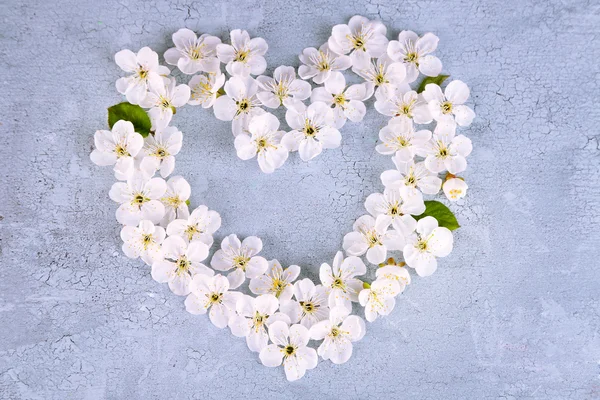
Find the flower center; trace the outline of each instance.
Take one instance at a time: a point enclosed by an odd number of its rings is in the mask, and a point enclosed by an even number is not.
[[[333,281],[332,286],[334,288],[344,289],[344,285],[345,286],[341,278],[337,278]]]
[[[407,141],[405,137],[401,136],[397,137],[398,146],[401,147],[407,147],[410,143],[411,142]]]
[[[202,231],[198,228],[197,224],[195,225],[190,225],[186,228],[184,232],[187,237],[189,241],[193,241],[192,240],[196,233],[202,233]]]
[[[321,52],[320,53],[320,60],[316,65],[317,69],[320,71],[326,71],[331,69],[331,66],[329,62],[329,58],[325,53]]]
[[[422,239],[417,242],[416,246],[421,252],[427,251],[428,247],[427,241]]]
[[[418,54],[415,52],[411,52],[405,55],[404,61],[408,63],[416,63],[418,59]]]
[[[450,102],[445,102],[441,104],[442,113],[444,114],[448,114],[452,112],[452,103]]]
[[[286,282],[283,281],[277,278],[273,280],[272,285],[272,291],[275,292],[275,297],[279,297],[287,285]]]
[[[400,214],[398,205],[396,203],[395,205],[391,205],[389,210],[389,214],[393,216],[399,215]]]
[[[411,174],[412,175],[407,176],[405,180],[405,184],[408,186],[410,186],[414,187],[416,184],[416,180],[415,176]]]
[[[134,205],[136,204],[141,206],[144,202],[149,201],[150,199],[146,197],[141,193],[137,193],[133,198],[132,202]]]
[[[289,345],[284,348],[285,355],[288,357],[291,356],[296,353],[296,349],[294,346],[290,345]]]
[[[368,232],[365,235],[367,241],[369,245],[369,247],[373,247],[378,245],[382,245],[379,235],[373,230]]]
[[[447,147],[443,146],[440,146],[439,150],[438,155],[440,158],[445,158],[449,155],[449,151]]]
[[[171,108],[171,105],[170,100],[162,96],[161,96],[159,100],[159,104],[161,108],[166,109]]]
[[[243,113],[248,111],[250,105],[247,99],[244,99],[238,102],[237,103],[238,109],[238,113]]]
[[[262,326],[269,317],[268,315],[263,315],[258,312],[256,312],[253,318],[253,325],[256,330]]]
[[[345,96],[343,94],[339,94],[334,96],[334,103],[340,106],[344,106],[346,102]]]
[[[209,296],[209,300],[211,304],[218,303],[220,303],[223,295],[222,293],[215,293],[217,292],[213,293]]]
[[[175,209],[179,207],[183,202],[176,194],[175,196],[167,197],[162,198],[161,201],[166,205],[170,207]]]
[[[299,303],[301,306],[305,314],[310,314],[314,313],[319,306],[312,303],[313,302],[308,302],[300,301]]]
[[[303,130],[306,137],[315,137],[316,134],[318,130],[316,130],[318,129],[309,123],[311,122],[307,119],[305,123],[305,125],[304,130]]]
[[[268,143],[266,139],[262,138],[257,140],[257,146],[259,151],[260,151],[267,147]]]
[[[183,256],[177,260],[177,274],[180,275],[187,272],[191,264],[187,258],[188,257]]]
[[[148,74],[148,70],[142,67],[139,67],[137,71],[138,76],[141,80],[145,80],[147,78]]]
[[[153,239],[151,234],[146,234],[145,236],[144,234],[142,240],[144,248],[146,251],[148,247],[153,241]]]
[[[250,258],[243,256],[235,256],[233,260],[234,265],[236,268],[240,268],[244,272],[246,268],[248,263],[250,260]]]
[[[190,59],[194,60],[198,60],[202,58],[204,58],[204,53],[203,55],[202,49],[204,46],[204,44],[202,44],[202,45],[191,48],[188,54]]]
[[[248,50],[237,51],[234,61],[245,62],[246,62],[247,59],[250,53],[250,51]]]
[[[168,154],[168,152],[163,148],[158,148],[155,153],[157,157],[161,158],[161,159],[167,156]]]
[[[130,155],[125,147],[120,144],[118,144],[115,148],[114,152],[115,152],[118,158],[126,156],[130,156]]]
[[[339,328],[334,326],[331,331],[331,336],[335,338],[341,334],[341,332]]]
[[[363,34],[359,34],[353,37],[353,45],[355,49],[358,49],[365,50],[365,43],[366,45],[365,38],[361,35]]]
[[[377,86],[382,85],[380,84],[386,83],[386,80],[384,75],[381,72],[375,76],[374,80]]]

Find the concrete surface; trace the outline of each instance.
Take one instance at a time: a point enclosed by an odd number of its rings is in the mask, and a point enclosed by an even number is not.
[[[600,399],[599,267],[600,179],[600,69],[600,3],[592,1],[372,1],[328,3],[321,1],[143,1],[5,1],[0,9],[1,96],[0,101],[0,399],[247,399],[486,398]],[[105,127],[107,107],[121,100],[113,85],[121,73],[112,60],[115,51],[149,45],[161,54],[171,45],[170,35],[181,26],[222,36],[238,26],[269,41],[268,61],[271,69],[281,64],[296,65],[298,52],[326,41],[332,26],[358,13],[383,19],[393,36],[403,29],[438,33],[444,71],[470,84],[477,118],[468,132],[475,146],[465,178],[471,187],[467,201],[452,206],[461,222],[454,251],[431,278],[415,279],[390,317],[371,324],[350,361],[339,367],[323,361],[301,381],[288,384],[281,369],[266,369],[241,340],[213,327],[207,319],[185,313],[182,300],[154,281],[141,261],[130,261],[121,254],[114,205],[107,194],[113,179],[110,170],[96,167],[88,160],[94,131]],[[313,279],[321,262],[331,260],[369,193],[382,189],[377,176],[392,164],[374,151],[377,133],[385,121],[370,104],[364,124],[344,127],[342,147],[305,164],[296,155],[272,177],[261,174],[255,162],[245,163],[235,157],[229,126],[199,108],[182,108],[174,121],[184,133],[184,147],[175,168],[193,184],[193,205],[204,203],[221,212],[224,222],[217,239],[229,233],[260,235],[265,241],[265,254],[286,264],[299,263]]]

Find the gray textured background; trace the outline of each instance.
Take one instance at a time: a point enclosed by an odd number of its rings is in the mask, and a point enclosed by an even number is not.
[[[25,1],[7,1],[0,8],[1,82],[0,117],[0,398],[11,399],[322,398],[340,399],[389,398],[518,398],[591,399],[600,397],[600,335],[599,331],[600,113],[600,4],[593,1],[488,1],[456,0],[364,1],[331,3],[303,1],[173,1]],[[213,327],[207,319],[185,313],[183,300],[152,280],[147,267],[121,255],[114,205],[106,195],[113,181],[110,169],[93,166],[89,159],[94,130],[105,128],[106,108],[121,100],[113,86],[120,73],[112,55],[123,47],[136,50],[147,44],[161,54],[171,45],[170,35],[181,26],[222,36],[238,26],[269,41],[268,66],[296,65],[299,51],[326,41],[332,26],[358,13],[385,21],[392,37],[402,29],[436,32],[441,40],[438,52],[447,73],[470,84],[477,118],[468,132],[475,147],[466,176],[471,188],[467,200],[453,206],[463,227],[456,233],[455,250],[430,279],[415,279],[390,317],[369,325],[367,337],[356,345],[354,357],[342,367],[324,361],[299,382],[288,384],[281,369],[266,369],[241,340]],[[296,155],[271,177],[261,174],[255,162],[244,163],[235,156],[229,126],[199,108],[185,107],[178,112],[174,122],[184,133],[184,147],[175,168],[193,184],[193,205],[204,203],[220,212],[225,222],[218,234],[260,235],[265,242],[265,256],[300,265],[314,278],[320,262],[331,260],[368,194],[381,188],[377,175],[392,164],[373,150],[378,130],[385,122],[371,104],[365,122],[344,127],[342,148],[327,151],[311,163],[302,163]]]

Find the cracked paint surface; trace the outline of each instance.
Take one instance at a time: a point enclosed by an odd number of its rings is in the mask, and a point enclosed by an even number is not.
[[[389,1],[324,2],[318,1],[60,1],[8,1],[0,9],[0,63],[2,76],[0,111],[0,399],[328,398],[337,399],[394,398],[502,398],[591,399],[600,398],[599,235],[600,213],[600,45],[600,5],[593,1]],[[182,299],[152,280],[142,261],[124,258],[108,190],[114,180],[110,168],[97,168],[89,160],[94,130],[106,128],[106,107],[122,100],[113,86],[121,71],[112,61],[115,51],[148,45],[161,54],[171,45],[170,35],[181,26],[226,37],[229,29],[244,28],[268,41],[270,71],[280,64],[297,66],[300,50],[325,42],[333,25],[346,22],[354,13],[384,20],[392,37],[402,29],[436,33],[440,38],[439,55],[446,73],[469,84],[477,118],[466,132],[475,146],[465,177],[470,187],[467,199],[452,206],[463,228],[456,232],[455,249],[431,278],[413,280],[390,317],[369,324],[366,337],[355,345],[352,359],[340,367],[324,361],[297,383],[287,383],[282,369],[265,368],[242,340],[214,327],[207,318],[186,313]],[[224,217],[216,242],[229,233],[261,236],[267,257],[302,265],[304,275],[317,280],[319,264],[331,261],[356,217],[362,215],[365,196],[382,188],[378,176],[393,163],[374,151],[378,131],[386,122],[371,106],[362,124],[349,123],[342,129],[343,145],[305,164],[296,154],[272,176],[262,174],[255,163],[236,158],[229,124],[216,120],[210,112],[190,106],[180,109],[173,123],[184,132],[184,147],[177,159],[176,174],[182,173],[193,187],[192,205],[206,204]]]

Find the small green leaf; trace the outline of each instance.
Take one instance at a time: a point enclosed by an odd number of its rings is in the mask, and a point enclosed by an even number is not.
[[[147,137],[151,128],[151,121],[147,114],[139,105],[135,105],[128,102],[124,102],[112,106],[108,108],[108,124],[111,129],[115,123],[120,120],[124,120],[132,122],[137,133],[144,137]]]
[[[191,203],[189,199],[185,201],[186,205],[189,206],[190,206]]]
[[[423,214],[413,217],[417,220],[421,219],[427,216],[431,216],[437,219],[438,223],[440,227],[445,227],[452,231],[458,229],[460,226],[456,218],[447,206],[438,201],[425,201],[426,210]]]
[[[417,93],[422,93],[425,89],[426,85],[431,83],[436,84],[439,86],[448,78],[449,78],[449,75],[439,75],[435,77],[425,77],[420,84],[417,90]]]
[[[363,282],[363,288],[365,289],[369,289],[371,286],[369,283],[365,282]]]

